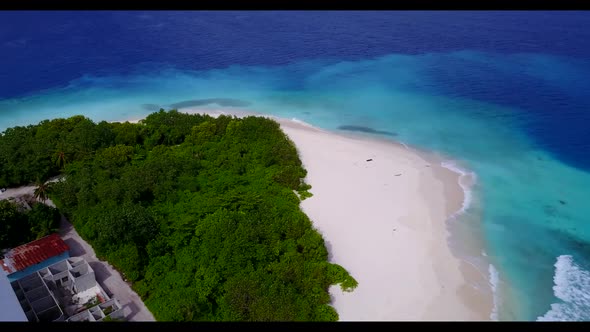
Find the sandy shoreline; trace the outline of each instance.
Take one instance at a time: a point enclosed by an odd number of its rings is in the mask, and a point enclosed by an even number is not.
[[[476,289],[473,284],[488,285],[487,278],[471,265],[455,257],[448,246],[447,219],[462,208],[465,193],[459,184],[459,174],[441,166],[442,159],[434,154],[415,150],[400,143],[363,136],[332,133],[300,122],[268,116],[280,122],[282,129],[295,144],[308,174],[306,181],[313,186],[311,190],[314,196],[302,202],[302,208],[323,236],[330,254],[330,260],[345,267],[360,283],[352,293],[345,293],[335,286],[331,287],[332,303],[343,321],[446,320],[489,320],[493,305],[492,289]],[[186,113],[229,114],[238,116],[263,114],[225,110],[182,109]]]

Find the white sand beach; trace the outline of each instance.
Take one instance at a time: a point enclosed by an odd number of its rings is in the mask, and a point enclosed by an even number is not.
[[[458,174],[440,166],[440,159],[389,141],[331,133],[297,122],[273,117],[295,144],[308,174],[306,180],[312,187],[313,197],[302,201],[302,208],[323,236],[330,254],[330,260],[346,268],[360,284],[352,293],[345,293],[337,286],[331,286],[332,302],[342,321],[448,320],[489,320],[493,305],[491,289],[476,289],[472,283],[486,284],[485,277],[453,255],[447,244],[448,231],[444,220],[461,208],[464,193],[458,182]],[[184,109],[186,113],[230,114],[238,116],[259,115],[253,112],[213,111],[198,109]]]

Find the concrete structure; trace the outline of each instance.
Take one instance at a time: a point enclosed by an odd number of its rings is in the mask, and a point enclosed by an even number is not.
[[[17,322],[22,321],[26,322],[28,320],[22,308],[16,295],[11,287],[5,272],[0,268],[0,321],[10,321]]]
[[[117,300],[113,298],[107,301],[75,315],[68,318],[68,322],[98,321],[118,320],[122,320],[124,316],[122,308],[120,304]]]
[[[62,240],[58,234],[52,234],[42,238],[14,248],[4,253],[0,260],[0,267],[7,273],[9,282],[16,281],[57,262],[61,261],[69,257],[69,248],[66,243]]]
[[[38,272],[32,274],[11,283],[13,289],[29,322],[41,322],[62,321],[66,318],[53,293],[49,288],[45,281],[41,277]]]
[[[70,257],[69,248],[57,233],[45,237],[6,251],[0,258],[0,320],[15,321],[45,322],[56,321],[87,321],[120,320],[124,318],[123,308],[118,300],[110,298],[96,280],[95,272],[84,258],[76,257]]]
[[[123,308],[116,299],[111,299],[96,281],[94,271],[84,259],[77,257],[62,260],[22,278],[12,282],[12,286],[29,321],[100,321],[105,319],[123,319]]]

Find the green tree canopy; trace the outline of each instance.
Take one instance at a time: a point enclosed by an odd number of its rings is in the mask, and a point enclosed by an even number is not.
[[[310,187],[302,180],[306,175],[295,146],[281,130],[278,123],[268,118],[254,117],[237,118],[228,116],[217,117],[160,110],[138,123],[95,123],[83,117],[45,121],[35,126],[11,128],[0,137],[0,159],[8,164],[0,166],[0,184],[17,184],[62,173],[66,180],[54,184],[49,196],[74,225],[82,237],[92,245],[98,256],[109,261],[131,281],[135,289],[158,320],[175,321],[334,321],[339,317],[330,305],[329,286],[337,283],[348,292],[356,287],[356,281],[340,266],[328,262],[328,254],[322,237],[299,207],[301,198],[308,197]],[[68,163],[56,162],[56,151],[63,151]],[[33,231],[39,234],[50,228],[38,222]],[[15,213],[7,208],[5,219],[13,220]]]

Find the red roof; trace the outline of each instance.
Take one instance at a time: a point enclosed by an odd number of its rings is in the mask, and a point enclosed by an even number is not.
[[[68,245],[62,240],[58,234],[53,234],[14,248],[7,252],[4,259],[0,260],[0,264],[5,271],[9,274],[24,270],[28,267],[42,262],[52,257],[57,256],[69,250]]]

